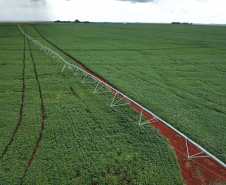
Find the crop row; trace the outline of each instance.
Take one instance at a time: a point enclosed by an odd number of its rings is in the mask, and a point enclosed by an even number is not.
[[[180,178],[179,166],[175,160],[173,163],[173,157],[176,161],[175,155],[171,148],[165,143],[160,140],[155,135],[150,135],[150,131],[156,133],[156,130],[149,128],[151,130],[142,130],[128,118],[124,115],[135,114],[133,110],[129,110],[122,108],[115,110],[109,106],[113,96],[111,93],[107,94],[92,95],[94,89],[92,84],[81,84],[82,76],[74,79],[71,73],[62,74],[59,84],[59,72],[63,66],[52,61],[51,67],[50,62],[44,66],[39,65],[40,81],[45,88],[42,95],[45,99],[45,109],[47,116],[45,129],[49,134],[45,134],[46,138],[43,138],[43,143],[46,141],[51,142],[52,146],[47,147],[47,145],[43,146],[41,158],[43,163],[42,170],[46,171],[45,165],[54,166],[53,171],[47,172],[46,176],[50,178],[54,172],[58,174],[58,180],[66,181],[79,184],[92,183],[129,183],[134,184],[140,182],[155,182],[157,183],[172,182],[171,175],[175,172],[174,178],[176,177],[175,183],[181,183]],[[172,164],[178,166],[168,174],[167,169],[172,168]],[[45,160],[51,161],[46,165]],[[38,160],[34,164],[41,164]],[[63,158],[64,164],[59,160]],[[62,176],[62,171],[67,175]],[[71,87],[73,90],[73,95],[71,92]],[[157,135],[163,138],[157,132]],[[163,175],[165,179],[161,179]],[[91,86],[91,91],[88,87]],[[164,160],[165,155],[167,156]]]
[[[47,56],[40,53],[39,49],[31,45],[32,57],[30,56],[29,46],[26,44],[25,90],[24,105],[22,122],[14,141],[6,155],[0,163],[2,169],[0,182],[6,182],[9,184],[16,184],[20,183],[26,169],[27,169],[23,184],[31,184],[35,183],[40,184],[93,184],[97,183],[104,184],[135,184],[139,183],[164,184],[183,184],[184,182],[181,176],[176,156],[169,144],[167,140],[162,137],[158,131],[151,127],[144,129],[139,128],[134,122],[139,121],[139,114],[131,109],[120,107],[112,108],[109,106],[113,97],[113,93],[101,94],[93,94],[95,84],[81,84],[82,76],[72,77],[71,73],[67,73],[59,74],[62,68],[62,63],[58,63]],[[28,169],[28,164],[35,150],[42,126],[40,90],[39,84],[41,86],[42,98],[45,105],[45,128],[43,131],[42,138],[31,166]],[[38,78],[37,82],[32,59],[35,63],[35,67]],[[32,30],[31,27],[24,25],[28,32]],[[8,68],[8,62],[5,67]],[[23,83],[19,80],[20,85]],[[10,84],[9,88],[13,88]],[[6,115],[6,119],[10,116]]]
[[[112,84],[118,89],[126,94],[130,94],[130,97],[159,116],[220,159],[225,163],[225,135],[222,131],[226,129],[224,124],[225,116],[225,85],[224,81],[225,77],[224,69],[225,57],[223,50],[225,46],[222,36],[225,29],[224,27],[186,26],[176,27],[172,25],[146,25],[132,24],[128,25],[116,24],[91,24],[87,25],[81,24],[77,25],[67,24],[66,25],[58,24],[44,25],[37,25],[38,30],[53,43],[61,48],[97,74]]]
[[[36,147],[40,137],[40,132],[42,128],[42,113],[41,106],[42,102],[40,99],[39,87],[35,73],[28,42],[23,36],[18,34],[18,28],[15,26],[8,26],[12,29],[7,31],[7,26],[6,31],[1,39],[3,40],[1,47],[6,51],[1,58],[1,61],[4,66],[3,76],[1,83],[7,85],[3,87],[3,91],[0,95],[5,98],[2,104],[3,109],[1,115],[2,120],[0,129],[1,135],[1,151],[0,170],[1,168],[0,182],[6,184],[16,184],[23,183],[27,170],[30,165],[37,147]],[[19,88],[15,89],[14,85]],[[15,50],[11,48],[15,46]]]
[[[180,163],[182,174],[187,183],[191,183],[199,184],[204,180],[213,183],[219,178],[223,180],[224,179],[224,167],[216,163],[213,159],[209,158],[208,159],[195,147],[186,142],[183,138],[178,137],[177,133],[172,132],[172,130],[164,125],[164,124],[160,122],[156,122],[156,120],[151,120],[155,122],[154,126],[158,128],[165,137],[169,139],[171,145],[176,153]],[[74,71],[74,76],[81,75],[84,77],[81,83],[93,83],[93,78],[89,79],[84,73],[79,73],[76,71]],[[112,105],[116,106],[116,102],[120,102],[119,104],[127,103],[115,95],[111,104]],[[75,62],[78,63],[77,61],[56,46],[55,47],[60,51],[61,51]],[[46,38],[42,36],[34,26],[35,29],[40,35],[43,39],[52,44]],[[199,159],[191,160],[189,156],[193,156],[195,158],[199,157]],[[99,90],[98,83],[95,89],[94,93]],[[109,89],[104,89],[102,85],[102,90],[109,93]],[[203,175],[197,175],[197,171],[201,171]],[[139,120],[141,124],[146,120]],[[130,118],[133,117],[131,114],[127,114]],[[73,94],[74,90],[70,87]],[[149,119],[150,115],[145,118]],[[137,107],[134,109],[139,110]],[[83,68],[85,66],[81,65]],[[64,66],[62,72],[65,68]],[[145,115],[147,113],[142,113]],[[135,122],[137,125],[137,120]],[[134,106],[130,104],[132,107]],[[205,170],[205,175],[204,173]]]

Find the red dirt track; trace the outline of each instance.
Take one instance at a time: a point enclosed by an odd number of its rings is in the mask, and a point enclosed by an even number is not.
[[[178,161],[180,165],[181,172],[184,179],[188,185],[211,184],[215,184],[222,181],[226,183],[226,169],[213,160],[212,158],[208,157],[193,159],[188,159],[187,154],[186,142],[184,138],[183,138],[171,129],[161,122],[159,121],[152,124],[149,124],[160,130],[161,134],[169,140],[174,151],[175,151],[178,158]],[[152,115],[144,111],[142,112],[142,108],[131,102],[129,102],[130,104],[136,111],[141,112],[146,118],[148,120],[152,119],[153,117]],[[200,153],[201,151],[194,146],[188,142],[187,145],[188,143],[189,152],[190,156]],[[69,57],[74,61],[80,65],[85,71],[91,74],[102,81],[103,81],[109,85],[108,83],[87,69],[81,64],[67,54],[65,54]],[[117,94],[122,98],[124,97],[120,94]],[[206,156],[204,155],[197,155],[200,156]]]
[[[9,142],[5,148],[2,155],[0,157],[0,162],[4,156],[5,156],[8,151],[10,144],[11,146],[13,142],[16,135],[18,131],[20,126],[21,126],[23,114],[24,101],[25,91],[25,36],[24,39],[24,43],[23,58],[23,67],[22,82],[23,86],[22,87],[22,101],[20,109],[19,120],[12,136]]]
[[[171,145],[177,156],[181,171],[182,175],[184,179],[188,185],[211,184],[219,184],[226,182],[226,169],[211,158],[207,157],[189,159],[187,153],[186,142],[184,138],[183,138],[160,121],[158,121],[150,125],[160,130],[161,134],[168,139]],[[34,27],[41,37],[51,44],[70,58],[78,64],[87,72],[104,82],[108,83],[90,71],[72,57],[53,44],[42,36],[40,32]],[[132,107],[137,111],[142,112],[148,121],[154,117],[152,115],[142,110],[142,108],[131,102],[129,102]],[[201,151],[190,143],[188,143],[189,152],[190,156],[200,153]],[[203,153],[197,156],[205,156]],[[117,94],[121,97],[123,95]]]
[[[33,56],[32,51],[30,45],[29,39],[28,38],[28,43],[30,54],[32,61],[33,66],[36,79],[36,80],[38,84],[39,89],[39,93],[41,104],[41,113],[42,121],[42,125],[39,136],[38,141],[37,139],[35,150],[34,150],[32,155],[28,163],[26,170],[25,170],[21,184],[23,184],[25,180],[25,178],[27,174],[28,169],[30,168],[35,158],[35,156],[39,148],[40,143],[42,139],[44,128],[45,116],[44,105],[43,101],[41,88],[40,83],[39,81],[37,72]]]

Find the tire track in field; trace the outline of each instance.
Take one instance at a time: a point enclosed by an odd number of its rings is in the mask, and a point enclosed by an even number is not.
[[[30,48],[30,43],[28,38],[28,43],[30,54],[32,61],[33,66],[35,75],[36,76],[36,80],[38,84],[39,89],[39,93],[41,102],[42,124],[41,130],[40,131],[40,135],[36,143],[36,146],[34,151],[29,161],[23,176],[23,179],[21,183],[22,184],[24,183],[26,175],[27,175],[27,172],[30,167],[31,166],[39,147],[39,145],[42,139],[44,127],[45,115],[43,99],[42,95],[41,86],[39,81],[37,72],[36,67],[33,56],[31,46]]]
[[[15,129],[11,138],[9,142],[5,148],[0,158],[0,162],[4,156],[5,156],[8,151],[9,147],[11,146],[18,131],[20,126],[21,126],[22,119],[23,115],[24,99],[25,91],[25,35],[24,37],[24,46],[23,61],[23,67],[22,82],[23,85],[22,90],[22,100],[19,117],[19,120]]]

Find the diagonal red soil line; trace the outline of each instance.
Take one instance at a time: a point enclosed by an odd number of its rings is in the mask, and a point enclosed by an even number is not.
[[[226,169],[211,158],[203,158],[189,159],[187,156],[186,142],[182,137],[168,127],[160,121],[153,124],[149,124],[160,130],[161,134],[166,137],[169,141],[171,145],[177,156],[180,167],[181,172],[184,179],[188,185],[209,184],[215,184],[221,182],[226,182]],[[74,61],[82,67],[85,71],[89,73],[108,84],[107,82],[98,76],[94,73],[90,71],[82,64],[65,52],[42,36],[42,34],[38,31],[34,25],[33,26],[40,35],[41,37],[63,53]],[[149,120],[154,117],[148,113],[144,111],[138,106],[130,101],[130,104],[135,110],[140,112]],[[189,142],[188,145],[190,156],[199,153],[201,151],[191,144]],[[117,94],[121,97],[123,95]]]
[[[77,95],[76,94],[73,88],[70,86],[70,90],[73,95]]]
[[[30,167],[31,166],[36,154],[43,135],[44,126],[45,116],[44,105],[43,101],[41,88],[40,83],[38,79],[38,76],[34,60],[32,52],[30,45],[29,39],[28,38],[28,42],[30,53],[30,54],[32,61],[34,69],[34,71],[38,85],[39,89],[40,98],[41,102],[41,106],[42,120],[42,125],[39,138],[36,143],[36,146],[34,151],[30,159],[27,167],[24,173],[23,179],[21,183],[22,184],[23,184],[28,170]]]
[[[2,159],[6,154],[10,146],[13,142],[16,135],[18,131],[22,121],[23,111],[24,103],[25,87],[25,35],[24,37],[24,46],[23,61],[23,68],[22,81],[23,85],[22,90],[22,101],[20,110],[19,119],[19,120],[15,129],[11,138],[9,142],[5,148],[0,158],[0,162]]]
[[[68,54],[62,50],[54,44],[49,41],[44,37],[42,35],[33,24],[34,29],[39,33],[41,37],[49,43],[56,48],[61,52],[63,53],[68,57],[73,60],[78,64],[87,72],[91,74],[97,78],[101,80],[110,86],[114,87],[113,86],[103,79],[98,76],[94,73],[87,69],[87,67],[81,63],[76,60]]]

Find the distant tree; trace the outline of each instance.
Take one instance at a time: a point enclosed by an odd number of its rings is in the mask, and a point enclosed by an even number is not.
[[[79,23],[81,22],[77,19],[73,22],[78,23]]]
[[[170,24],[182,24],[179,22],[173,22]]]
[[[57,22],[62,22],[60,20],[56,20],[58,21],[54,21]]]

